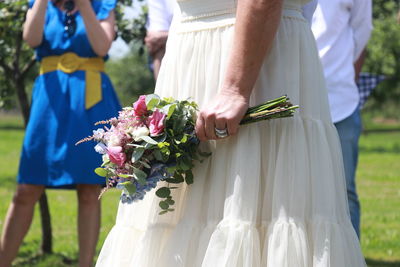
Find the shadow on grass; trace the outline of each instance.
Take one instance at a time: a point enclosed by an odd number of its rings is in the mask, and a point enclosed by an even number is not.
[[[377,260],[368,258],[367,257],[366,262],[368,266],[369,267],[400,267],[400,261],[396,261],[390,262],[389,261]]]
[[[400,128],[376,128],[374,129],[364,129],[362,133],[364,134],[377,133],[383,133],[396,132],[400,132]]]
[[[18,130],[22,131],[25,130],[24,126],[20,125],[0,125],[0,130],[15,130],[20,131]]]
[[[361,146],[359,148],[359,152],[368,153],[400,153],[400,144],[398,143],[388,147],[380,146],[375,146],[371,147]]]
[[[64,255],[59,253],[45,254],[39,253],[34,254],[24,255],[21,258],[21,254],[19,258],[19,259],[16,260],[13,265],[15,267],[20,267],[45,266],[58,267],[77,266],[78,261],[75,259],[68,258],[68,257]]]

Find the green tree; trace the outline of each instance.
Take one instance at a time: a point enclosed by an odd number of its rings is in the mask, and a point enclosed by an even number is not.
[[[397,22],[397,16],[399,8],[399,3],[395,0],[373,0],[373,7],[374,29],[368,45],[368,55],[363,70],[372,73],[385,75],[386,79],[373,91],[371,100],[367,106],[373,110],[385,108],[387,113],[390,107],[394,107],[399,104],[400,94],[400,26]],[[385,115],[396,115],[390,113]]]
[[[107,63],[106,68],[121,101],[123,106],[131,105],[136,100],[139,95],[146,94],[154,91],[154,81],[152,73],[148,70],[147,64],[148,64],[146,55],[140,53],[141,46],[134,45],[131,49],[130,53],[123,58],[111,60]]]
[[[0,3],[0,108],[10,107],[14,102],[15,94],[26,126],[29,120],[30,102],[27,87],[27,78],[35,76],[35,59],[32,50],[24,42],[22,38],[22,28],[28,7],[28,0],[2,0]],[[118,33],[125,41],[130,42],[137,40],[142,45],[145,32],[144,24],[145,22],[145,14],[136,19],[131,21],[123,19],[122,15],[124,7],[132,5],[133,0],[119,0],[117,8],[117,15]],[[44,253],[52,253],[52,242],[51,223],[46,194],[44,193],[40,199],[40,206],[43,235],[42,246],[41,248]],[[140,2],[144,0],[136,0],[136,2]]]

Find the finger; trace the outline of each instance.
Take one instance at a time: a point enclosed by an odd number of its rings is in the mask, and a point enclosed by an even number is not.
[[[233,135],[237,134],[239,125],[239,122],[236,120],[231,120],[227,122],[227,127],[229,135]]]
[[[205,130],[206,138],[209,139],[217,139],[216,135],[215,134],[215,115],[213,114],[209,114],[204,118],[205,126]]]
[[[204,128],[204,121],[201,115],[199,114],[198,118],[196,122],[195,128],[196,134],[199,140],[202,141],[206,141],[206,136]]]
[[[225,119],[218,119],[218,117],[215,121],[215,128],[221,130],[227,130],[229,135],[229,132],[227,128],[227,124]],[[220,139],[217,135],[215,136],[219,139]],[[214,128],[214,132],[215,134],[215,130]]]

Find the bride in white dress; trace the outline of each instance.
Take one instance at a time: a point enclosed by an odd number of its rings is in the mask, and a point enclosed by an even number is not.
[[[357,267],[365,265],[357,237],[349,219],[340,147],[336,131],[331,121],[322,71],[310,27],[300,11],[306,0],[182,0],[178,2],[181,11],[173,25],[156,87],[156,94],[183,99],[192,98],[201,106],[201,110],[196,130],[201,140],[215,139],[214,127],[221,129],[227,127],[231,135],[236,132],[238,121],[246,108],[285,94],[301,107],[293,118],[272,120],[239,127],[237,134],[221,140],[204,142],[213,155],[194,168],[195,183],[174,192],[175,211],[159,216],[158,199],[153,192],[148,194],[143,201],[131,204],[120,203],[116,223],[105,241],[96,266],[101,267],[260,267],[305,267],[312,266]]]

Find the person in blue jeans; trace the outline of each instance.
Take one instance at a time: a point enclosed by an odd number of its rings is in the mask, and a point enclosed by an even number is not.
[[[372,26],[372,0],[319,0],[312,21],[312,29],[315,37],[325,76],[332,119],[337,129],[342,147],[343,159],[345,173],[350,214],[352,223],[356,233],[360,238],[360,205],[356,188],[356,172],[358,157],[358,143],[362,128],[359,108],[360,102],[360,96],[356,83],[361,68],[364,55],[364,50],[370,37]]]

